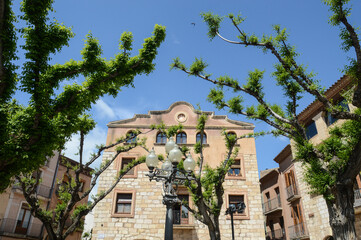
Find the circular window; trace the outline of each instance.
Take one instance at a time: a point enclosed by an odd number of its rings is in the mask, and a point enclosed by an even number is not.
[[[179,113],[178,115],[177,113],[176,120],[179,122],[185,122],[187,119],[187,117],[185,113]]]

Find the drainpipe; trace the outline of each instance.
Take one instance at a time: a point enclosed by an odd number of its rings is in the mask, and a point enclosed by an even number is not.
[[[49,195],[49,200],[47,204],[46,210],[48,210],[50,205],[53,193],[55,183],[58,170],[58,169],[60,162],[61,152],[59,152],[59,157],[58,155],[57,163],[53,178],[52,184]],[[44,231],[43,232],[44,228],[44,224],[43,223],[41,230],[41,234],[40,232],[41,239],[42,239]]]

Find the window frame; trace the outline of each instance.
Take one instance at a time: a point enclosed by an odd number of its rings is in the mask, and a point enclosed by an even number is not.
[[[126,139],[128,134],[130,138],[131,136],[132,138],[129,139],[124,143],[128,144],[135,143],[137,140],[137,136],[136,136],[132,137],[134,135],[135,135],[135,130],[131,130],[127,132],[126,135]]]
[[[185,225],[189,225],[190,219],[190,214],[191,214],[187,208],[187,212],[188,214],[187,218],[182,218],[182,211],[183,213],[182,207],[183,207],[182,203],[178,203],[180,204],[176,204],[173,206],[173,225],[183,226]],[[179,224],[175,223],[175,210],[174,208],[178,205],[179,205],[180,209],[179,212],[180,210],[180,216],[179,220],[180,222]],[[180,196],[187,198],[188,198],[188,204],[190,201],[190,196],[187,192],[187,194],[182,193],[184,194],[177,194],[178,198],[180,198]],[[182,219],[187,219],[187,223],[182,223]]]
[[[239,160],[240,162],[240,174],[241,175],[237,176],[228,175],[229,172],[228,171],[225,177],[226,180],[233,180],[231,179],[238,180],[244,180],[246,179],[244,163],[244,159],[243,155],[238,155],[235,159],[235,160]],[[224,159],[228,158],[227,157],[226,153],[224,156]],[[233,164],[232,166],[234,166]]]
[[[249,211],[248,199],[248,195],[247,191],[241,190],[239,191],[225,191],[225,207],[228,208],[229,206],[229,196],[243,196],[244,202],[246,206],[244,213],[240,214],[236,213],[237,214],[233,214],[233,219],[236,220],[250,220]],[[231,219],[231,217],[229,213],[226,217],[227,220]]]
[[[176,134],[176,144],[187,144],[187,134],[183,131],[182,131]],[[178,142],[178,137],[179,135],[183,135],[184,133],[185,137],[185,142],[183,142],[183,136],[182,138],[182,142]]]
[[[173,229],[183,229],[181,230],[188,229],[193,229],[195,228],[194,223],[194,219],[193,215],[189,212],[188,213],[188,224],[173,224]],[[188,195],[188,203],[191,209],[192,207],[193,209],[193,203],[190,192],[189,193],[188,189],[182,186],[180,186],[177,190],[176,194],[179,195]]]
[[[163,132],[158,132],[156,135],[156,141],[154,141],[158,144],[166,144],[167,140],[167,137],[165,133]],[[158,136],[160,135],[164,135],[160,137],[161,139],[160,143],[159,141],[158,143]],[[164,138],[165,136],[165,140],[163,143]]]
[[[312,120],[312,122],[310,122],[310,123],[306,125],[305,130],[307,139],[311,139],[317,135],[318,135],[318,131],[317,127],[316,122]],[[315,132],[312,132],[312,130],[315,130]]]
[[[135,159],[139,158],[140,154],[138,153],[126,153],[123,155],[119,155],[116,159],[113,164],[114,169],[118,172],[122,169],[122,160],[125,159]],[[138,170],[140,165],[138,165],[133,168],[134,170],[134,174],[131,175],[129,174],[124,175],[123,178],[137,178],[138,176]]]
[[[201,132],[197,132],[196,135],[196,143],[200,142],[201,140]],[[201,144],[208,144],[207,139],[208,141],[207,136],[207,135],[204,131],[203,136],[203,143]]]
[[[136,159],[136,157],[130,156],[121,156],[121,158],[119,162],[119,167],[118,171],[122,170],[123,169],[123,165],[125,160],[128,161],[128,160],[132,161]],[[137,178],[137,166],[136,166],[131,170],[134,172],[129,172],[122,177],[124,178]]]
[[[115,189],[113,194],[113,198],[112,207],[111,217],[116,218],[134,218],[135,212],[135,206],[136,192],[137,191],[133,190]],[[118,194],[132,194],[131,205],[131,212],[129,213],[116,213],[117,205]]]

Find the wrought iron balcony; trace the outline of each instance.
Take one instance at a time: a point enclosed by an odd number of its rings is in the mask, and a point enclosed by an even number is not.
[[[287,195],[287,199],[288,201],[292,201],[300,198],[301,197],[299,193],[298,189],[296,185],[291,185],[286,188]]]
[[[298,239],[298,240],[302,239],[306,239],[309,238],[308,230],[307,230],[305,222],[295,225],[291,226],[288,229],[289,236],[291,240],[294,239]]]
[[[282,210],[281,204],[281,200],[279,194],[277,197],[269,200],[263,203],[264,210],[264,214],[268,214],[277,211]]]
[[[42,224],[38,224],[31,222],[12,219],[6,218],[0,220],[0,236],[4,236],[25,237],[28,239],[31,238],[40,238],[41,234]]]
[[[276,230],[267,232],[266,235],[266,239],[271,240],[282,240],[286,239],[285,233],[285,229],[278,229]]]

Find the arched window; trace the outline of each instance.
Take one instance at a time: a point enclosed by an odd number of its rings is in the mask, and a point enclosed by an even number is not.
[[[204,132],[203,135],[202,143],[204,144],[207,144],[207,136]],[[197,133],[196,136],[196,141],[197,143],[201,141],[201,133]]]
[[[236,139],[237,137],[236,133],[231,131],[232,132],[228,132],[227,134],[228,138],[232,137],[232,138]],[[237,141],[236,142],[237,144]]]
[[[128,132],[126,137],[128,138],[126,142],[129,143],[133,143],[137,141],[136,133],[134,131],[130,131]]]
[[[159,132],[156,137],[156,143],[166,143],[167,141],[167,137],[165,133],[161,132]]]
[[[176,139],[176,143],[179,144],[186,144],[187,142],[187,136],[185,132],[181,132],[177,134]]]
[[[237,137],[236,133],[234,132],[229,132],[228,131],[227,136],[233,136]]]

